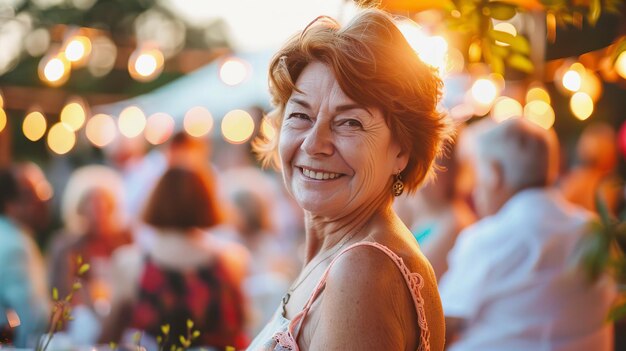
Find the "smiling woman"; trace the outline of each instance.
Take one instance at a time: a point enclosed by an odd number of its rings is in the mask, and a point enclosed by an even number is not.
[[[410,233],[390,207],[394,198],[405,188],[411,193],[432,173],[432,164],[450,130],[448,119],[437,111],[441,82],[432,70],[419,60],[388,14],[377,10],[365,10],[344,28],[328,17],[320,17],[287,42],[275,56],[270,65],[270,89],[276,108],[269,116],[279,134],[272,142],[258,141],[255,147],[266,164],[273,162],[281,168],[287,190],[305,211],[307,235],[305,265],[299,277],[286,294],[273,319],[252,343],[248,350],[326,350],[330,349],[371,350],[442,350],[444,341],[443,315],[433,272]]]

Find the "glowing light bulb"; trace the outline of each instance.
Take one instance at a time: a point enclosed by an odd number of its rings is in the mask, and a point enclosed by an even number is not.
[[[5,109],[0,108],[0,132],[2,132],[6,126],[7,122],[7,116],[5,111],[3,110]]]
[[[254,121],[248,112],[241,110],[234,110],[227,113],[222,120],[221,129],[225,140],[233,144],[240,144],[246,142],[251,137],[254,130]]]
[[[88,139],[93,145],[100,148],[106,146],[114,140],[117,134],[116,124],[114,120],[111,116],[104,114],[97,114],[90,118],[86,125],[85,132]]]
[[[526,94],[526,103],[537,100],[543,101],[549,104],[551,103],[551,99],[549,94],[545,89],[538,87],[534,87],[530,89],[529,89],[527,93]]]
[[[482,105],[490,105],[494,101],[498,94],[498,90],[494,82],[488,79],[481,78],[475,81],[471,88],[471,92],[473,99],[477,102]]]
[[[144,135],[148,142],[154,145],[158,145],[163,143],[168,140],[173,133],[175,126],[175,122],[173,118],[169,115],[165,113],[156,113],[148,117],[146,127]]]
[[[149,49],[139,48],[130,55],[128,66],[129,73],[133,79],[144,82],[152,80],[159,76],[163,69],[164,57],[161,51],[155,48]]]
[[[498,98],[495,102],[493,107],[491,111],[491,115],[493,119],[497,122],[501,122],[508,119],[515,117],[523,117],[523,108],[521,104],[516,100],[509,97],[503,96]]]
[[[555,121],[555,115],[554,111],[550,105],[544,101],[539,100],[535,100],[526,104],[524,108],[524,118],[525,118],[534,123],[535,123],[545,129],[550,129],[553,125]]]
[[[86,113],[83,107],[80,103],[76,102],[72,102],[65,105],[62,110],[60,114],[60,120],[73,131],[79,130],[83,125],[85,121],[86,117]]]
[[[212,130],[214,122],[211,114],[206,108],[199,106],[190,109],[185,115],[183,122],[183,127],[186,132],[190,135],[194,137],[201,137],[206,135]]]
[[[144,113],[139,107],[135,106],[130,106],[122,110],[118,118],[118,126],[121,134],[129,138],[136,137],[144,131],[146,124],[146,118]]]
[[[274,139],[276,135],[276,131],[267,118],[263,118],[260,129],[263,136],[269,140],[273,140]]]
[[[578,72],[571,70],[569,70],[564,74],[563,79],[563,86],[568,90],[574,92],[578,91],[580,89],[582,80],[581,76]]]
[[[84,60],[90,54],[91,50],[91,42],[88,37],[82,36],[75,36],[68,42],[65,48],[65,56],[69,61],[73,63],[77,63]]]
[[[570,99],[570,108],[575,117],[581,120],[585,120],[590,117],[594,110],[594,103],[592,98],[587,94],[583,92],[576,92]]]
[[[22,126],[23,132],[26,137],[27,138],[32,141],[36,141],[40,139],[44,136],[47,126],[46,120],[44,116],[41,112],[35,111],[28,114],[24,119]]]
[[[62,121],[53,125],[48,132],[47,143],[50,149],[57,154],[61,155],[65,154],[71,150],[75,146],[76,138],[74,133],[70,126],[65,125]]]
[[[59,86],[66,82],[70,75],[70,62],[62,55],[57,55],[53,57],[46,56],[40,61],[39,68],[39,76],[41,80],[49,85],[54,86]]]
[[[234,58],[230,58],[221,65],[219,73],[220,79],[226,84],[232,86],[237,85],[243,82],[247,77],[249,73],[249,68],[246,62],[239,59]]]

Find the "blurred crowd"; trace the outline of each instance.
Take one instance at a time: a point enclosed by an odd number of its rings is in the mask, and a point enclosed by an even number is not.
[[[260,170],[248,144],[234,145],[192,137],[179,131],[165,144],[150,150],[138,139],[120,139],[106,149],[104,162],[82,166],[72,171],[57,199],[62,227],[43,239],[54,212],[44,194],[52,191],[44,173],[35,163],[18,163],[0,172],[0,343],[9,340],[17,346],[34,346],[38,336],[47,331],[53,305],[69,295],[73,318],[63,325],[53,345],[133,344],[135,331],[142,331],[141,342],[149,351],[178,342],[178,335],[187,335],[189,319],[200,335],[191,338],[191,345],[210,346],[219,351],[230,345],[241,350],[270,318],[302,265],[303,214],[284,191],[279,172]],[[459,128],[454,143],[447,146],[446,155],[437,160],[437,174],[415,194],[399,196],[393,207],[416,238],[440,282],[444,311],[458,311],[468,324],[458,338],[480,338],[485,319],[501,323],[501,331],[489,329],[483,333],[513,333],[527,321],[507,322],[489,309],[513,312],[526,307],[522,287],[553,278],[561,283],[532,293],[545,295],[546,301],[560,300],[564,310],[584,308],[586,315],[606,315],[612,302],[611,290],[589,286],[582,298],[574,284],[560,280],[571,267],[564,263],[574,250],[573,233],[588,230],[583,224],[595,217],[597,194],[615,216],[622,211],[625,199],[622,181],[616,170],[618,154],[615,131],[606,124],[590,124],[578,141],[575,158],[563,162],[567,155],[561,147],[561,161],[546,156],[550,152],[533,148],[532,141],[521,141],[522,148],[505,148],[496,137],[485,138],[492,123],[485,119]],[[533,170],[543,164],[553,177],[545,185],[549,195],[517,194],[491,212],[488,205],[496,201],[498,182],[533,182]],[[500,167],[503,178],[491,179],[483,167]],[[497,230],[510,236],[510,240],[494,241],[486,235]],[[505,210],[513,213],[507,221],[495,221]],[[625,345],[616,332],[616,349]],[[82,262],[90,264],[88,272],[81,272]],[[548,237],[548,232],[562,235]],[[552,313],[544,306],[544,314]]]

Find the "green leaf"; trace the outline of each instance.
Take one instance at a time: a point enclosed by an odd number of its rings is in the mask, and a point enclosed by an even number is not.
[[[505,21],[510,19],[516,15],[517,11],[517,7],[511,3],[507,3],[500,1],[492,1],[487,4],[489,11],[491,17],[498,20]]]
[[[55,286],[52,290],[52,296],[54,301],[58,301],[59,297],[58,290]]]
[[[612,222],[610,213],[609,212],[608,208],[604,200],[599,193],[597,191],[594,197],[596,208],[600,217],[601,221],[604,226],[610,226]]]
[[[510,44],[512,49],[523,55],[529,55],[530,51],[530,46],[527,39],[522,35],[517,34],[519,35],[513,36],[513,40]]]
[[[509,57],[507,61],[510,66],[522,72],[527,73],[532,73],[534,69],[534,65],[530,59],[522,55],[518,54],[514,54]]]
[[[601,1],[602,0],[590,0],[589,6],[589,10],[587,18],[589,23],[591,26],[595,26],[600,16],[602,8]]]
[[[85,263],[81,265],[78,271],[78,275],[82,275],[87,272],[90,268],[90,265],[86,263]]]

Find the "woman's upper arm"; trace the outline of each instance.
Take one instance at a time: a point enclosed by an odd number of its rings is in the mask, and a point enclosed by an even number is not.
[[[311,335],[310,350],[404,350],[408,341],[405,332],[412,324],[411,314],[416,315],[412,299],[401,272],[395,264],[386,254],[375,248],[369,247],[360,247],[347,252],[338,259],[330,271],[325,289],[321,297],[319,321]]]

